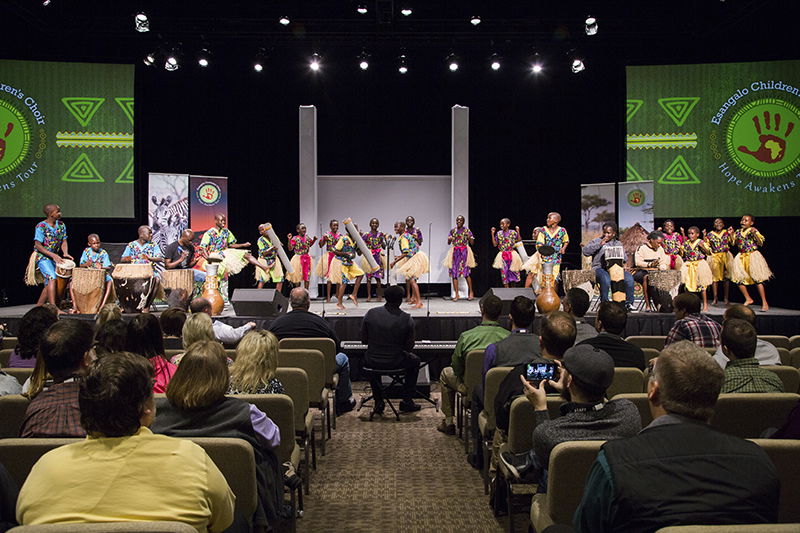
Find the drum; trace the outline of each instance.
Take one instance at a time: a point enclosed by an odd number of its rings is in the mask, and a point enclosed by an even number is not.
[[[72,281],[72,286],[73,304],[80,314],[94,314],[98,312],[100,308],[104,292],[106,271],[103,269],[75,268],[73,272]]]
[[[112,275],[116,292],[119,299],[120,305],[125,313],[136,313],[150,306],[159,292],[163,298],[163,291],[157,278],[154,278],[152,264],[117,264],[114,269]]]
[[[163,288],[168,296],[171,291],[175,289],[184,289],[188,298],[191,299],[194,291],[194,275],[192,269],[167,269],[162,272],[162,280]]]
[[[611,283],[611,300],[618,302],[623,302],[626,300],[624,276],[625,271],[624,268],[624,250],[622,246],[610,246],[606,245],[604,248],[604,254],[606,266],[606,270],[608,271]]]
[[[65,258],[60,264],[56,264],[56,299],[60,301],[64,298],[66,289],[69,284],[72,277],[73,270],[76,266],[74,261]]]
[[[673,297],[677,295],[681,280],[681,274],[680,270],[657,270],[648,272],[649,281],[652,286],[659,290],[669,294]]]

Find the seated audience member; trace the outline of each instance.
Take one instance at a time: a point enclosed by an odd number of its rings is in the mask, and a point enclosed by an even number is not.
[[[16,518],[16,505],[18,497],[19,489],[16,483],[4,466],[0,463],[0,532],[4,532],[18,525]]]
[[[135,316],[128,324],[126,344],[127,351],[146,357],[152,364],[155,374],[155,380],[153,388],[155,393],[166,393],[168,383],[178,368],[166,359],[163,343],[163,334],[157,318],[149,313],[142,313]]]
[[[559,392],[566,403],[560,407],[562,416],[551,420],[547,406],[545,383],[528,383],[523,375],[519,376],[525,396],[534,409],[535,426],[532,435],[533,449],[523,454],[515,455],[504,451],[503,459],[517,471],[518,477],[524,476],[537,482],[539,492],[546,492],[547,481],[546,474],[552,449],[561,442],[581,440],[607,440],[635,436],[641,429],[641,416],[636,406],[627,399],[605,401],[606,390],[613,380],[615,364],[608,354],[589,345],[580,345],[567,349],[561,361],[560,374],[558,381],[549,380],[545,382]]]
[[[7,395],[12,395],[22,394],[22,387],[16,377],[6,373],[0,370],[0,396]]]
[[[405,369],[405,379],[402,391],[403,399],[400,404],[400,412],[412,412],[420,410],[420,406],[413,401],[419,369],[420,358],[411,352],[415,342],[415,329],[414,322],[410,315],[400,309],[404,293],[400,286],[390,286],[384,291],[385,305],[371,309],[365,314],[361,327],[361,341],[368,347],[364,359],[364,366],[376,369]],[[376,375],[370,375],[370,381],[375,402],[373,412],[382,414],[384,407],[380,377]]]
[[[650,272],[669,269],[670,259],[663,248],[664,236],[661,231],[653,231],[647,235],[647,242],[643,243],[635,252],[634,261],[636,269],[633,275],[634,280],[642,285],[646,307],[647,311],[656,310],[660,308],[669,307],[664,305],[669,296],[650,284]],[[655,308],[651,307],[651,299]]]
[[[126,521],[181,521],[194,527],[200,532],[221,532],[232,523],[235,498],[222,474],[201,447],[187,440],[155,435],[147,427],[152,423],[155,411],[152,383],[154,368],[138,355],[122,352],[102,358],[92,366],[80,390],[81,423],[88,434],[87,439],[57,448],[44,455],[34,466],[20,492],[16,514],[23,525],[84,522],[91,523]],[[62,322],[81,322],[76,319]]]
[[[455,401],[455,394],[457,390],[465,391],[464,378],[466,356],[470,351],[484,349],[490,344],[497,342],[509,336],[510,332],[498,324],[498,319],[502,309],[502,301],[496,295],[489,295],[479,301],[483,320],[479,325],[460,334],[451,359],[451,366],[443,368],[439,381],[442,392],[441,396],[442,400],[441,410],[445,417],[436,429],[448,435],[455,435],[455,426],[453,422],[453,408]]]
[[[512,300],[509,317],[511,324],[511,334],[500,341],[488,345],[485,351],[482,383],[485,383],[485,376],[489,369],[498,366],[515,366],[521,363],[530,361],[533,357],[541,355],[541,349],[539,345],[539,337],[532,332],[532,327],[535,316],[535,305],[532,299],[523,296],[517,296]]]
[[[724,370],[725,376],[721,393],[757,393],[784,392],[783,381],[773,372],[760,366],[754,356],[757,338],[755,329],[750,323],[739,319],[732,318],[725,321],[722,329],[721,342],[723,353],[730,360]]]
[[[97,329],[95,336],[94,352],[96,357],[102,357],[108,354],[117,352],[124,351],[127,344],[127,325],[122,319],[113,319],[107,321]]]
[[[775,466],[769,457],[757,444],[720,432],[709,425],[725,375],[705,350],[687,340],[667,346],[655,360],[648,386],[648,399],[654,420],[635,437],[610,441],[603,445],[589,473],[581,502],[574,516],[575,532],[630,532],[655,531],[666,526],[775,523],[777,519],[780,490]]]
[[[279,480],[277,459],[273,451],[280,443],[281,436],[279,429],[266,414],[247,402],[225,396],[229,382],[229,376],[224,349],[217,341],[199,341],[189,348],[167,389],[166,400],[157,400],[157,415],[152,425],[153,432],[176,437],[219,437],[240,438],[252,444],[256,456],[257,476],[260,505],[253,520],[253,525],[265,527],[277,518],[278,504],[282,497],[282,484]]]
[[[182,328],[181,339],[184,352],[177,354],[170,359],[170,362],[178,366],[186,350],[195,342],[207,340],[211,341],[216,340],[214,333],[211,317],[205,313],[196,313],[188,316]]]
[[[754,356],[760,365],[769,365],[767,366],[781,365],[780,355],[776,347],[771,343],[757,338],[755,352]],[[726,309],[723,318],[723,328],[725,320],[732,319],[740,319],[746,321],[755,327],[756,316],[754,311],[749,307],[742,304],[734,304]],[[713,357],[724,370],[729,360],[724,354],[720,345]]]
[[[236,344],[247,332],[256,327],[255,322],[249,322],[237,328],[231,326],[216,319],[212,324],[215,337],[219,342],[229,344]],[[193,300],[190,305],[191,314],[204,313],[213,318],[210,300],[200,297]]]
[[[645,357],[642,349],[625,340],[621,337],[627,321],[627,311],[622,303],[607,301],[600,304],[595,322],[597,335],[580,343],[592,346],[605,352],[612,358],[616,367],[632,367],[645,370]]]
[[[597,331],[594,326],[589,324],[585,321],[584,317],[590,306],[590,299],[588,293],[582,289],[574,287],[567,291],[562,302],[563,306],[563,311],[571,315],[575,321],[577,334],[576,333],[575,345],[589,338],[597,336]]]
[[[793,408],[782,426],[769,436],[769,438],[778,439],[800,439],[800,402]]]
[[[120,307],[115,303],[107,303],[101,308],[96,317],[95,328],[98,328],[103,325],[106,321],[114,319],[122,320],[122,313]]]
[[[703,348],[717,348],[720,344],[721,325],[711,318],[701,313],[701,300],[695,293],[685,292],[678,295],[673,299],[674,313],[677,319],[668,334],[665,343],[665,347],[673,343],[685,340],[691,341]]]
[[[280,340],[286,338],[329,338],[334,341],[336,353],[336,371],[339,375],[339,380],[336,391],[337,404],[335,411],[339,414],[351,411],[355,406],[352,390],[349,359],[341,350],[340,340],[328,322],[319,316],[309,311],[310,305],[310,299],[308,291],[301,287],[295,287],[290,293],[290,303],[292,310],[288,313],[278,317],[271,322],[268,329]]]
[[[46,330],[52,325],[58,321],[58,317],[49,309],[42,306],[35,306],[24,314],[20,322],[17,345],[10,355],[7,367],[18,368],[35,368],[36,358],[40,342]]]
[[[93,332],[91,322],[75,319],[65,319],[55,323],[46,332],[40,344],[40,356],[43,367],[41,374],[42,382],[33,382],[30,391],[32,399],[27,409],[20,433],[21,437],[84,437],[85,433],[81,425],[78,398],[80,382],[91,362],[90,352],[93,340]],[[53,379],[43,379],[45,370]]]
[[[284,386],[276,376],[278,358],[278,339],[271,333],[264,330],[256,330],[247,333],[236,348],[236,359],[230,367],[230,385],[227,394],[285,394]]]
[[[187,319],[187,314],[185,310],[179,307],[171,307],[160,314],[159,320],[162,330],[165,336],[179,338],[182,336],[182,329]]]

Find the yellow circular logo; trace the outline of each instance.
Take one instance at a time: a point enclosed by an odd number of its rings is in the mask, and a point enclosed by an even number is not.
[[[209,182],[204,182],[196,190],[197,197],[201,203],[208,206],[212,206],[218,203],[221,197],[221,192],[219,187],[215,183]]]

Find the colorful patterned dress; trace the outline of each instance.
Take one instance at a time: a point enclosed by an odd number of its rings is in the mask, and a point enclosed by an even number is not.
[[[106,269],[113,266],[107,252],[102,248],[96,253],[91,247],[87,247],[83,252],[78,265],[83,265],[86,263],[91,263],[87,268],[100,269]],[[106,271],[105,281],[107,282],[112,281],[110,274]]]
[[[42,282],[46,285],[52,280],[56,278],[56,273],[55,262],[47,256],[34,248],[34,250],[30,257],[25,278],[26,284],[31,285],[35,285]],[[45,219],[35,226],[34,241],[40,242],[48,251],[58,254],[61,248],[63,241],[68,238],[65,224],[59,220],[56,221],[55,226],[50,226]]]
[[[466,227],[459,228],[455,226],[448,234],[449,238],[452,238],[451,247],[443,263],[448,270],[451,278],[456,279],[460,277],[470,277],[471,271],[476,265],[473,251],[470,246],[470,241],[474,239],[474,236],[470,229]]]
[[[148,264],[153,266],[153,276],[160,279],[160,269],[156,268],[158,264],[150,261],[147,257],[164,257],[157,244],[151,241],[142,244],[137,240],[128,243],[121,257],[131,259],[130,264]]]
[[[346,256],[336,256],[334,261],[340,263],[341,275],[338,281],[331,278],[331,283],[339,283],[346,284],[364,274],[364,271],[354,262],[355,254],[355,247],[351,238],[346,234],[341,236],[335,246],[335,250],[339,252],[343,252]]]
[[[270,268],[266,272],[260,267],[255,267],[255,280],[265,283],[271,281],[275,283],[279,283],[283,281],[283,269],[277,256],[277,249],[269,250],[274,246],[267,237],[262,235],[258,239],[257,243],[259,254],[259,258]]]
[[[547,226],[535,229],[536,237],[535,245],[537,252],[522,266],[522,270],[526,270],[533,273],[537,278],[537,283],[541,285],[542,263],[553,264],[553,275],[555,279],[559,279],[560,271],[560,266],[562,259],[561,249],[569,243],[569,237],[567,231],[564,227],[559,226],[551,233]],[[549,256],[542,256],[539,252],[539,248],[546,245],[550,246],[555,250],[553,254]]]
[[[396,270],[407,279],[417,279],[429,271],[429,261],[427,256],[420,248],[419,242],[414,233],[406,231],[400,238],[398,242],[401,252],[405,256],[396,263]]]
[[[379,280],[383,278],[384,269],[386,268],[386,256],[383,250],[385,245],[386,235],[382,232],[372,232],[360,234],[366,245],[370,250],[374,259],[379,266],[379,269],[370,273],[371,268],[365,257],[361,259],[362,267],[367,274],[367,279],[375,279]]]
[[[711,256],[708,259],[714,282],[722,281],[726,279],[730,279],[733,259],[733,256],[730,251],[730,236],[726,229],[720,232],[712,231],[707,234],[705,239],[711,252]]]
[[[208,254],[216,253],[222,255],[223,259],[221,266],[218,271],[218,277],[222,278],[230,274],[237,274],[249,262],[244,258],[248,251],[241,249],[230,248],[230,245],[237,244],[237,239],[227,227],[220,229],[214,226],[204,233],[199,246],[204,249]],[[205,270],[205,260],[200,260],[194,268]],[[225,291],[222,295],[225,297]]]
[[[765,237],[752,227],[746,230],[738,229],[733,236],[733,243],[740,250],[733,260],[731,278],[734,283],[746,285],[757,284],[766,281],[774,276],[767,263],[760,251],[758,242],[764,243]]]
[[[697,239],[693,241],[685,240],[682,244],[680,250],[683,259],[683,263],[681,267],[681,278],[686,290],[690,292],[701,292],[713,283],[713,278],[711,270],[706,259],[706,255],[701,249],[702,239]]]
[[[497,246],[499,251],[493,263],[493,267],[501,270],[502,279],[503,283],[510,283],[519,282],[520,278],[519,272],[522,268],[522,262],[518,252],[515,249],[515,244],[519,239],[518,233],[514,229],[496,231]]]
[[[422,231],[418,228],[414,228],[410,230],[405,231],[407,232],[405,233],[411,236],[415,239],[418,246],[422,244],[423,238]]]
[[[307,236],[295,235],[289,242],[293,250],[294,254],[291,260],[294,272],[286,275],[286,279],[291,282],[296,284],[302,281],[308,282],[310,278],[312,260],[309,253],[312,242],[311,238]]]
[[[681,268],[682,260],[679,256],[681,247],[685,239],[678,233],[674,232],[670,234],[664,233],[664,240],[662,245],[666,253],[670,258],[669,268],[675,270]]]
[[[316,273],[319,277],[335,283],[341,278],[341,263],[334,260],[336,256],[333,252],[334,248],[338,242],[342,235],[329,231],[320,236],[320,241],[324,242],[326,253],[321,256],[316,269]]]

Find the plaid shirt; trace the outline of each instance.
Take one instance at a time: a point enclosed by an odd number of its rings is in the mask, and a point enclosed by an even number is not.
[[[720,345],[721,331],[721,325],[705,315],[699,314],[689,314],[683,319],[677,320],[669,332],[665,342],[665,346],[684,340],[689,340],[701,347],[708,348],[716,348]]]
[[[80,423],[80,414],[78,398],[80,383],[76,378],[68,381],[53,384],[37,395],[29,404],[21,430],[20,437],[39,437],[43,438],[58,437],[84,437],[86,434]]]
[[[754,358],[746,358],[742,359],[734,360],[729,361],[725,369],[725,379],[720,393],[763,393],[784,392],[783,382],[776,374],[764,368],[760,368],[758,360]]]

